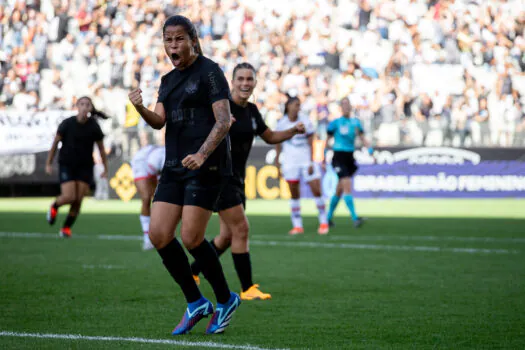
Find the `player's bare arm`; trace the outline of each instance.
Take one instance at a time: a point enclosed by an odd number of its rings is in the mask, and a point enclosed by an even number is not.
[[[228,99],[224,99],[215,102],[212,106],[214,116],[216,120],[215,124],[207,138],[197,153],[185,157],[182,162],[183,166],[191,170],[199,169],[210,155],[227,135],[231,125],[231,113]]]
[[[206,159],[208,158],[210,154],[214,151],[219,144],[226,136],[230,128],[231,124],[231,114],[229,102],[226,98],[213,103],[212,107],[214,115],[216,122],[213,128],[202,146],[198,152],[200,154]]]
[[[162,103],[157,103],[155,106],[154,111],[150,110],[143,105],[143,100],[141,94],[142,93],[141,89],[134,89],[127,95],[137,111],[146,122],[153,128],[158,130],[162,128],[166,123],[166,119],[164,107]]]
[[[57,133],[53,141],[52,146],[48,154],[48,156],[46,162],[46,173],[51,176],[52,170],[52,163],[58,147],[58,143],[62,140],[62,136]]]
[[[270,129],[265,130],[261,135],[261,138],[268,144],[277,144],[287,140],[291,138],[297,134],[305,134],[305,127],[303,123],[299,122],[293,127],[286,130],[280,131],[273,131]]]
[[[108,168],[107,155],[105,150],[103,141],[98,141],[96,142],[100,155],[104,168],[104,170],[102,174],[100,176],[104,178],[107,177],[108,172]]]
[[[313,145],[314,138],[314,134],[312,134],[308,136],[308,143],[310,147],[310,153],[311,163],[308,169],[308,174],[312,174],[314,170],[313,163],[314,165],[314,153],[315,151]]]

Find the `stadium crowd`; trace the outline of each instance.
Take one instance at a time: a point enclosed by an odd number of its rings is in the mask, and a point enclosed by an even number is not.
[[[115,142],[132,139],[143,126],[126,96],[130,89],[139,86],[147,104],[155,103],[160,77],[172,68],[165,58],[160,33],[165,18],[174,14],[184,14],[197,23],[202,47],[205,54],[220,64],[229,78],[236,63],[248,61],[258,69],[258,85],[255,93],[256,103],[271,128],[282,115],[286,95],[299,96],[302,102],[302,112],[308,114],[317,127],[318,137],[325,138],[328,121],[341,115],[338,100],[348,95],[356,113],[377,145],[525,146],[525,3],[520,0],[228,0],[0,0],[0,110],[28,111],[72,108],[77,96],[92,95],[95,106],[115,117],[103,127]]]

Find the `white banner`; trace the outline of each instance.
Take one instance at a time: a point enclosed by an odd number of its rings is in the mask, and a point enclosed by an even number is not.
[[[24,154],[40,152],[49,150],[56,133],[59,124],[65,119],[71,116],[76,115],[76,111],[56,110],[51,111],[22,113],[14,111],[0,111],[0,155],[15,154]]]

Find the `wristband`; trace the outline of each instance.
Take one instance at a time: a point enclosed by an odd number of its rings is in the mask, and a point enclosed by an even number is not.
[[[374,148],[373,147],[369,147],[368,150],[369,154],[372,155],[373,155],[374,151]]]

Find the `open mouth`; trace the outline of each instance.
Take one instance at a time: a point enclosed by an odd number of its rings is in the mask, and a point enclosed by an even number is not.
[[[171,57],[173,60],[177,60],[181,58],[180,57],[177,53],[173,53],[172,52]]]
[[[251,90],[251,88],[241,88],[240,91],[242,92],[249,93]]]

